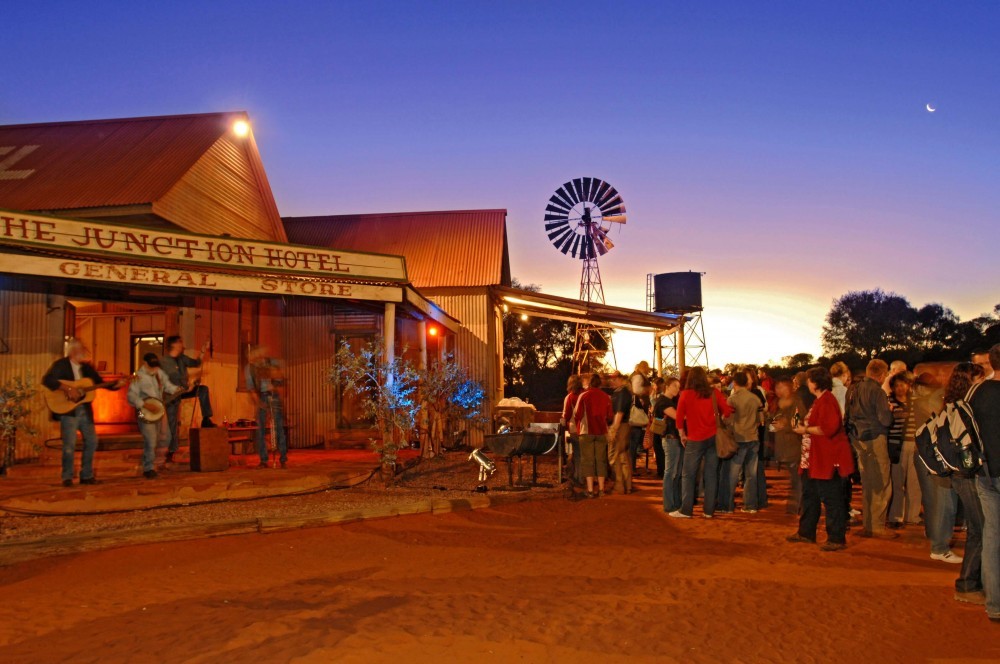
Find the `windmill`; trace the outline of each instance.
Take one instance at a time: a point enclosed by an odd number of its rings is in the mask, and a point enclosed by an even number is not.
[[[544,210],[545,230],[552,244],[565,255],[580,259],[582,264],[579,300],[587,302],[605,302],[598,261],[598,257],[607,254],[614,246],[608,235],[613,225],[626,223],[625,205],[618,191],[608,183],[597,178],[583,177],[567,182],[555,191]],[[574,373],[585,373],[601,367],[608,352],[615,359],[610,327],[579,323],[577,328],[573,359]]]

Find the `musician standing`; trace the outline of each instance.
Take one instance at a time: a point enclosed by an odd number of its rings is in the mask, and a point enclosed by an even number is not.
[[[245,374],[247,390],[251,393],[257,412],[257,446],[260,459],[259,469],[267,469],[268,453],[265,434],[268,412],[271,416],[273,429],[276,439],[281,467],[285,469],[287,461],[287,443],[284,425],[283,404],[278,388],[283,386],[282,366],[279,360],[268,357],[266,346],[257,346],[250,351]]]
[[[138,428],[144,439],[143,460],[143,476],[147,479],[154,479],[158,476],[154,467],[156,443],[160,440],[165,440],[167,435],[166,420],[164,413],[164,396],[180,392],[182,388],[173,384],[161,368],[158,356],[150,352],[143,356],[144,364],[139,369],[128,391],[128,401],[137,411]],[[160,416],[154,422],[143,415],[143,407]]]
[[[184,394],[166,404],[169,440],[166,462],[172,462],[179,445],[179,412],[182,399],[198,398],[202,414],[201,428],[209,428],[216,426],[212,419],[213,412],[210,400],[208,387],[200,383],[200,377],[193,386],[189,382],[189,369],[202,367],[204,353],[209,346],[208,341],[197,356],[193,357],[185,353],[185,346],[181,335],[168,336],[164,344],[166,352],[160,359],[160,366],[171,382],[185,390]]]
[[[90,403],[80,403],[70,412],[62,415],[53,413],[52,419],[59,422],[62,442],[62,483],[64,487],[71,487],[74,474],[74,458],[77,432],[81,432],[83,439],[83,447],[80,477],[80,484],[99,484],[94,475],[93,462],[98,441],[93,416],[93,410]],[[84,397],[84,393],[79,389],[65,385],[62,381],[70,382],[88,378],[96,385],[102,383],[102,378],[89,362],[90,357],[89,350],[79,341],[74,339],[68,343],[66,356],[53,363],[41,380],[46,389],[63,391],[69,400],[78,401]],[[122,386],[123,382],[119,381],[102,389],[117,390]]]

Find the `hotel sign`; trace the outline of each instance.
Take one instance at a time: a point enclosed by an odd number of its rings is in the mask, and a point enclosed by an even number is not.
[[[342,298],[392,302],[401,302],[403,289],[399,286],[384,286],[344,283],[316,278],[303,278],[262,274],[204,272],[196,270],[127,265],[37,256],[0,253],[0,272],[110,283],[121,285],[211,290],[246,294],[251,293],[266,295],[288,295],[327,298]]]
[[[0,244],[66,250],[100,256],[165,263],[175,267],[209,267],[237,271],[271,272],[316,277],[407,282],[405,260],[399,256],[339,251],[321,248],[226,237],[189,234],[156,229],[86,221],[0,210]]]

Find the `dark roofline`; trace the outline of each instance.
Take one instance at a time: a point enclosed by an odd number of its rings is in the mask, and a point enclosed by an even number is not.
[[[99,118],[87,120],[60,121],[4,125],[0,125],[0,128],[18,128],[79,125],[94,124],[105,124],[127,122],[200,118],[215,116],[220,117],[239,115],[249,118],[248,112],[243,110],[237,111],[213,112],[154,116],[146,116],[123,118]]]
[[[326,215],[314,215],[287,217],[282,217],[283,222],[301,222],[350,217],[385,217],[439,215],[449,215],[479,213],[491,212],[496,213],[503,213],[505,217],[508,212],[506,208],[487,208],[483,209],[450,210],[430,211],[375,213],[338,214]]]

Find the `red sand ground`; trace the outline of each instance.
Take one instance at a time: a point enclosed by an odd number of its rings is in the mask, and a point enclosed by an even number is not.
[[[1000,625],[989,623],[981,607],[962,606],[951,599],[956,567],[929,561],[926,542],[913,530],[894,543],[850,538],[848,551],[822,554],[816,547],[783,543],[793,527],[781,504],[754,516],[738,514],[713,519],[672,520],[659,509],[655,486],[646,483],[640,494],[573,503],[559,499],[439,516],[415,516],[294,532],[140,546],[41,560],[0,570],[0,661],[9,662],[518,662],[570,661],[743,662],[1000,662]]]

